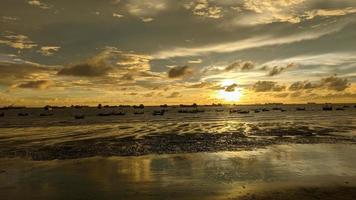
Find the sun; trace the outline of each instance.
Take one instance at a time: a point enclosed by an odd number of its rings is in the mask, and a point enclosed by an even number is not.
[[[236,84],[237,83],[233,80],[224,80],[221,84],[221,86],[225,89],[220,89],[217,93],[217,98],[221,99],[227,102],[236,102],[240,100],[243,94],[241,88],[237,88],[237,87],[232,91],[226,91],[226,88],[232,85]]]
[[[217,95],[219,99],[221,99],[228,102],[235,102],[240,100],[242,95],[242,91],[239,89],[237,89],[233,92],[227,92],[224,90],[219,90]]]

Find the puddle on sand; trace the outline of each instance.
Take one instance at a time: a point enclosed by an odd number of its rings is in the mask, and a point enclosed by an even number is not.
[[[259,192],[284,188],[307,187],[328,187],[341,186],[356,187],[356,145],[334,144],[336,145],[317,144],[315,145],[286,145],[272,146],[265,149],[253,151],[162,155],[152,155],[136,157],[96,157],[70,160],[32,161],[20,159],[0,159],[0,199],[199,199],[234,199],[245,195]]]

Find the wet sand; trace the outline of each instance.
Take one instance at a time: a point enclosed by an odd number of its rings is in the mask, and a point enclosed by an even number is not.
[[[328,187],[302,187],[291,189],[280,190],[260,192],[259,193],[249,194],[239,197],[231,199],[244,200],[287,200],[285,199],[292,200],[301,200],[299,199],[308,200],[320,200],[318,199],[325,200],[354,200],[356,196],[356,187],[340,186]]]
[[[199,110],[205,111],[192,114],[178,112],[182,108],[168,107],[166,113],[162,116],[153,116],[152,113],[163,108],[157,107],[148,107],[139,111],[144,111],[143,115],[135,115],[136,110],[132,108],[109,108],[105,109],[89,108],[77,109],[73,108],[63,109],[55,109],[50,112],[51,116],[39,117],[45,110],[38,108],[31,108],[20,110],[4,110],[5,116],[0,119],[0,158],[22,158],[36,160],[75,159],[97,156],[138,156],[154,154],[169,154],[230,151],[253,150],[268,147],[272,145],[291,144],[356,144],[356,109],[348,105],[343,111],[335,110],[328,112],[322,111],[322,105],[302,105],[307,109],[303,111],[296,111],[298,105],[280,105],[285,112],[274,109],[273,105],[268,106],[269,111],[256,113],[253,110],[262,110],[262,105],[247,106],[199,107]],[[237,109],[245,111],[252,111],[248,114],[230,113],[229,109]],[[112,115],[103,117],[99,114],[126,112],[124,116]],[[28,117],[19,117],[18,112],[29,113]],[[75,115],[85,115],[84,119],[79,120],[74,118]],[[224,112],[216,112],[216,109],[222,109]],[[336,105],[341,108],[347,105]]]
[[[356,192],[356,145],[338,144],[296,144],[292,145],[273,145],[266,148],[250,151],[221,152],[213,153],[194,153],[117,157],[97,157],[63,160],[37,161],[15,158],[1,158],[0,163],[0,199],[125,199],[354,199]]]
[[[208,152],[230,151],[253,150],[279,144],[356,144],[356,137],[333,134],[333,129],[320,128],[318,129],[311,129],[308,127],[301,127],[285,128],[277,127],[272,129],[265,129],[248,134],[243,132],[212,134],[199,133],[191,134],[178,134],[174,133],[166,134],[153,134],[142,136],[133,136],[121,137],[113,136],[85,139],[70,141],[63,141],[56,143],[44,144],[38,139],[31,141],[18,139],[1,143],[0,150],[0,157],[18,157],[29,158],[34,160],[72,159],[99,156],[136,156],[152,154],[170,154],[185,153]]]

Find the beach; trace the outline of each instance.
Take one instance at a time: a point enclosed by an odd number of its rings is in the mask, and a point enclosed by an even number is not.
[[[159,155],[152,155],[133,157],[96,157],[66,160],[34,161],[15,158],[9,159],[1,159],[0,190],[0,199],[353,199],[356,192],[356,146],[352,145],[326,144],[314,144],[312,145],[279,145],[253,151]]]
[[[70,108],[47,111],[40,109],[6,110],[5,117],[0,120],[0,199],[233,199],[353,199],[356,193],[356,139],[355,131],[356,109],[350,106],[340,105],[344,110],[323,111],[320,105],[303,105],[307,108],[301,112],[297,110],[297,106],[285,105],[281,108],[287,111],[265,106],[268,111],[260,112],[252,112],[262,106],[222,107],[198,107],[205,112],[193,113],[181,113],[178,108],[169,107],[163,116],[153,116],[153,112],[163,108],[149,107],[141,110],[145,114],[135,115],[136,109],[130,108],[109,108],[105,109],[89,108],[78,109]],[[126,115],[102,116],[102,113],[112,113],[121,112]],[[85,115],[85,119],[74,119],[77,114]],[[250,113],[233,113],[234,108]],[[18,112],[27,112],[28,116],[17,116]],[[44,112],[54,114],[43,117],[38,116]]]

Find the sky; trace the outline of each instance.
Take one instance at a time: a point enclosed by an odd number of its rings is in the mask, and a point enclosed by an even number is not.
[[[83,104],[88,105],[95,105],[99,103],[113,105],[142,103],[147,105],[170,104],[202,104],[221,103],[250,104],[279,102],[284,103],[328,102],[335,103],[356,103],[356,0],[140,0],[1,0],[0,15],[0,105],[23,105],[27,106]]]

